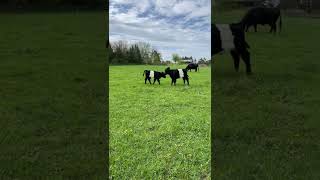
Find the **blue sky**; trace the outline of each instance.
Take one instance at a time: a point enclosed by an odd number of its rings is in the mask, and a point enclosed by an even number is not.
[[[110,0],[109,5],[109,33],[110,41],[124,40],[129,43],[142,42],[146,42],[158,50],[162,55],[164,60],[172,60],[172,53],[177,53],[182,56],[192,56],[198,59],[202,57],[210,59],[211,55],[211,0]]]

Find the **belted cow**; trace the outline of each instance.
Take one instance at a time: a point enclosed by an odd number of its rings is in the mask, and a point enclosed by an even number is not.
[[[212,54],[215,55],[224,51],[230,51],[234,61],[234,67],[237,72],[239,69],[240,57],[242,58],[246,66],[246,70],[247,74],[250,74],[251,72],[250,54],[248,50],[249,46],[245,39],[245,35],[243,27],[244,26],[240,23],[236,24],[212,24],[212,46],[211,44],[212,50]]]
[[[280,16],[279,27],[281,32],[282,22],[280,8],[257,7],[254,8],[248,10],[248,11],[243,18],[241,22],[243,23],[246,32],[248,31],[249,27],[254,26],[255,30],[256,33],[257,31],[257,25],[259,24],[263,25],[267,24],[270,25],[271,29],[270,28],[270,33],[272,32],[276,33],[277,29],[277,22]]]
[[[181,78],[183,79],[185,85],[185,81],[187,81],[188,86],[189,84],[189,78],[187,72],[187,70],[185,69],[170,69],[170,67],[167,67],[165,70],[165,74],[167,74],[171,77],[172,81],[171,80],[171,85],[176,85],[176,79]]]
[[[191,73],[191,69],[195,69],[195,72],[199,71],[199,65],[195,63],[189,63],[186,68],[186,70],[190,70]]]
[[[160,86],[160,79],[161,77],[166,78],[166,74],[163,72],[159,72],[155,71],[145,70],[143,74],[143,77],[145,74],[145,84],[146,84],[147,79],[151,85],[151,78],[154,78],[153,84],[156,82],[154,81],[158,81],[158,82]]]

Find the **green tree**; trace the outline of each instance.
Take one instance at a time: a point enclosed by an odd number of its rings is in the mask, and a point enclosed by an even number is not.
[[[114,58],[114,55],[113,50],[111,46],[109,41],[108,40],[107,47],[108,63],[112,63]]]
[[[129,49],[128,54],[128,63],[130,64],[134,64],[135,60],[135,51],[133,46],[132,45]]]
[[[144,64],[142,63],[151,64],[160,64],[161,62],[161,53],[154,49],[153,48],[152,50],[150,45],[146,43],[136,43],[129,46],[127,42],[125,41],[117,41],[110,44],[109,49],[108,47],[108,43],[105,44],[108,49],[109,62],[112,64]]]
[[[172,54],[172,59],[175,63],[179,63],[181,61],[181,57],[177,54],[176,53]]]
[[[151,54],[152,52],[151,45],[147,43],[143,42],[141,42],[137,43],[138,46],[140,51],[141,57],[143,61],[143,62],[140,63],[152,64]]]
[[[151,57],[153,65],[154,64],[160,64],[161,62],[161,54],[156,50],[152,50]]]
[[[143,62],[143,61],[139,47],[137,44],[134,44],[134,49],[135,55],[134,53],[135,58],[133,59],[135,59],[135,63],[138,64],[142,64]]]
[[[118,41],[116,42],[115,42],[111,45],[114,52],[114,56],[113,61],[115,63],[123,64],[127,64],[129,61],[129,54],[128,45],[126,41]]]

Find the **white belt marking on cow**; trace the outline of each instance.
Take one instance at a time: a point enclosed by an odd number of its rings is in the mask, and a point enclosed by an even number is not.
[[[230,28],[229,24],[218,24],[216,25],[220,32],[221,41],[222,45],[222,49],[226,50],[225,51],[234,49],[235,48],[234,45],[234,37]]]
[[[178,69],[179,74],[180,78],[183,78],[184,76],[184,74],[182,69]]]
[[[154,71],[150,71],[150,77],[153,78],[154,78]]]

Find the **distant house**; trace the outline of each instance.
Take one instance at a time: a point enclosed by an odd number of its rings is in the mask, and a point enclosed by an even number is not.
[[[313,10],[320,10],[320,1],[318,0],[281,0],[281,8],[284,9],[303,9],[309,12],[311,12]]]
[[[194,60],[192,56],[190,57],[188,57],[184,56],[186,57],[181,57],[181,62],[188,64],[186,63],[189,63],[196,62],[195,58]]]

